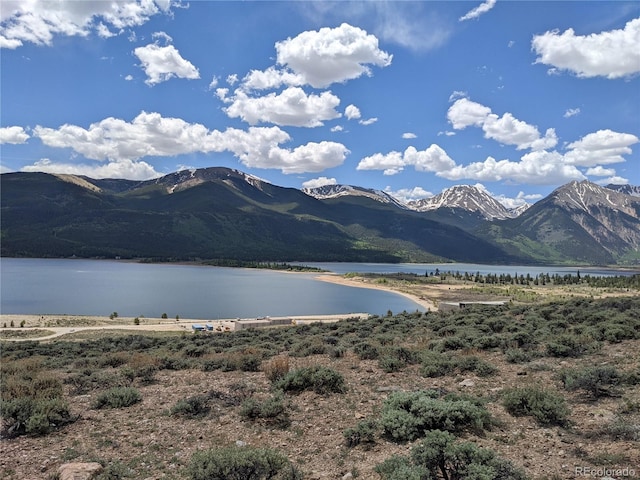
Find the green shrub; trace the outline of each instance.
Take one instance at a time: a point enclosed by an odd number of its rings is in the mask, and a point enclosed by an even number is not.
[[[422,354],[421,374],[426,377],[436,377],[448,375],[457,371],[461,373],[470,372],[476,373],[479,376],[489,376],[494,374],[498,371],[496,367],[481,359],[475,356],[454,356],[450,354],[440,353],[432,351],[427,351]]]
[[[362,342],[353,346],[353,350],[356,355],[362,360],[372,360],[377,359],[380,353],[380,349],[376,346],[368,342]]]
[[[299,393],[306,390],[311,390],[319,394],[340,393],[346,392],[346,388],[343,376],[339,373],[329,368],[321,366],[314,366],[310,367],[305,367],[295,370],[289,372],[282,378],[275,383],[275,387],[286,392],[295,393]]]
[[[195,452],[187,468],[187,476],[192,480],[261,480],[265,479],[296,480],[303,477],[284,455],[272,449],[228,447]]]
[[[526,480],[524,473],[515,467],[511,463],[496,456],[493,451],[479,447],[471,442],[456,442],[455,436],[448,432],[433,430],[426,433],[424,440],[413,447],[409,458],[395,456],[378,465],[375,470],[385,480],[414,479],[418,480],[443,478],[450,480]]]
[[[505,358],[507,362],[516,364],[521,363],[525,363],[530,362],[532,358],[530,354],[527,352],[518,348],[512,348],[505,351]]]
[[[205,395],[198,395],[179,400],[171,409],[169,414],[176,416],[181,416],[189,418],[197,418],[206,416],[210,412],[209,397]]]
[[[489,414],[479,399],[451,394],[441,397],[439,393],[432,390],[413,392],[396,392],[390,395],[385,401],[382,408],[380,423],[385,435],[397,441],[410,441],[425,435],[427,431],[437,429],[455,432],[470,428],[480,430],[489,427],[491,422]]]
[[[620,373],[613,367],[609,366],[599,366],[580,369],[566,370],[561,372],[560,376],[566,390],[582,390],[591,396],[595,398],[606,396],[616,395],[618,391],[614,388],[621,383],[622,377]]]
[[[554,340],[547,344],[546,350],[548,355],[555,357],[577,357],[596,351],[601,345],[591,337],[585,336],[580,336],[572,334],[562,334],[557,336],[556,336]]]
[[[379,425],[377,421],[373,419],[365,419],[360,422],[353,428],[348,428],[343,431],[343,435],[347,446],[352,448],[362,443],[369,445],[375,443],[376,436],[379,429]]]
[[[566,425],[568,422],[569,409],[564,398],[561,394],[552,391],[538,386],[527,386],[506,390],[503,394],[503,404],[509,413],[516,416],[532,416],[536,421],[542,425]]]
[[[254,398],[250,398],[244,401],[241,407],[240,415],[247,420],[261,420],[268,424],[273,425],[279,428],[287,428],[291,423],[282,393],[278,393],[261,402]]]
[[[0,405],[0,417],[2,417],[2,431],[8,436],[15,436],[25,434],[42,435],[50,433],[57,428],[74,421],[70,413],[67,403],[62,398],[40,399],[29,397],[21,397],[8,400],[1,400]]]
[[[142,397],[137,389],[130,387],[115,387],[99,394],[94,401],[92,406],[96,409],[109,408],[119,408],[128,407],[141,401]]]

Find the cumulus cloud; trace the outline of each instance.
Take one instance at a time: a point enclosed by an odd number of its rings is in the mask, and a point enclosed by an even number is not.
[[[492,112],[490,108],[465,98],[458,98],[451,106],[447,113],[447,117],[454,129],[459,130],[471,126],[482,127],[485,138],[493,139],[504,145],[515,145],[518,150],[524,149],[541,150],[555,147],[558,140],[554,129],[549,127],[542,138],[537,127],[515,118],[511,113],[507,112],[500,117]]]
[[[17,126],[12,126],[8,127],[4,127],[0,128],[0,144],[22,144],[26,142],[30,137],[26,132],[23,127]]]
[[[302,183],[302,188],[316,188],[321,187],[327,185],[336,185],[338,181],[334,178],[328,178],[323,176],[313,179],[311,179]]]
[[[413,139],[417,138],[417,135],[414,133],[410,132],[406,132],[402,134],[402,138],[405,139]]]
[[[231,152],[247,167],[280,169],[283,173],[317,172],[342,164],[349,151],[344,145],[333,142],[308,143],[292,149],[281,148],[280,144],[291,141],[290,136],[278,127],[250,127],[247,131],[228,127],[225,131],[209,130],[201,124],[192,124],[178,118],[163,117],[158,113],[142,112],[130,122],[111,117],[90,125],[88,130],[79,126],[66,124],[56,129],[37,126],[33,129],[33,136],[38,137],[46,146],[58,148],[69,148],[88,159],[112,162],[135,162],[144,157],[158,156],[162,157],[193,153]]]
[[[371,75],[370,65],[385,67],[391,64],[392,56],[378,48],[378,39],[360,28],[344,23],[337,28],[322,28],[317,31],[306,31],[295,37],[276,43],[275,47],[277,52],[277,64],[287,67],[302,78],[308,84],[315,88],[323,88],[337,82],[343,82],[365,75]]]
[[[279,94],[273,93],[259,97],[251,97],[241,90],[237,90],[234,97],[228,100],[231,104],[223,110],[232,118],[238,117],[252,125],[259,123],[271,123],[283,126],[316,127],[324,125],[324,121],[338,118],[342,115],[335,109],[340,104],[340,99],[327,90],[319,95],[306,93],[299,87],[289,87]]]
[[[544,196],[540,194],[525,194],[522,190],[514,197],[509,197],[503,194],[497,195],[491,194],[494,198],[508,209],[513,209],[521,206],[527,203],[534,203]]]
[[[348,105],[345,109],[345,115],[348,120],[357,119],[361,118],[361,113],[359,109],[359,108],[354,105],[350,104],[352,105]]]
[[[534,36],[532,40],[532,48],[538,56],[535,63],[549,65],[553,68],[572,72],[582,78],[587,78],[600,76],[611,79],[631,76],[640,72],[640,17],[628,22],[623,29],[609,31],[582,36],[576,35],[574,29],[569,29],[562,33],[555,31],[549,31],[541,35]]]
[[[632,151],[630,147],[640,141],[638,137],[632,134],[615,132],[607,129],[585,135],[579,140],[571,143],[566,147],[570,150],[565,154],[565,161],[572,165],[588,167],[624,162],[623,155],[629,155]]]
[[[274,66],[272,66],[263,71],[257,70],[252,70],[242,79],[242,88],[247,91],[256,90],[274,89],[279,88],[284,85],[289,86],[301,86],[305,84],[305,80],[303,76],[284,69],[279,69]]]
[[[363,158],[356,167],[357,170],[383,170],[385,175],[393,175],[401,172],[407,166],[413,166],[417,171],[430,172],[437,172],[449,170],[455,167],[455,163],[442,148],[435,144],[433,144],[425,150],[419,151],[413,146],[408,147],[404,152],[393,151],[387,154],[376,153],[374,155]]]
[[[121,160],[96,165],[84,164],[78,164],[59,162],[54,162],[47,158],[45,158],[23,167],[22,166],[21,171],[28,172],[38,172],[62,174],[83,175],[93,178],[125,178],[133,180],[145,180],[162,176],[152,166],[143,161]]]
[[[515,183],[522,183],[548,185],[564,183],[574,180],[582,180],[586,178],[575,166],[565,164],[562,155],[557,152],[535,151],[523,155],[519,162],[507,160],[497,160],[490,156],[482,162],[474,162],[467,165],[458,165],[449,170],[438,172],[437,175],[447,179],[456,181],[464,179],[471,179],[481,181],[507,181]]]
[[[601,177],[612,176],[616,173],[615,169],[609,168],[605,168],[599,165],[598,166],[587,169],[586,174],[586,175],[591,176],[597,176]]]
[[[168,80],[175,77],[179,78],[194,79],[199,79],[200,75],[198,69],[192,64],[181,56],[179,52],[173,45],[169,45],[162,47],[155,43],[136,48],[133,53],[141,60],[141,65],[147,76],[145,83],[151,86]]]
[[[463,16],[459,18],[460,22],[476,18],[487,12],[493,8],[496,4],[496,0],[488,0],[483,3],[477,7],[468,12]]]
[[[169,0],[116,0],[108,2],[60,1],[52,2],[48,0],[16,1],[3,0],[0,15],[0,48],[15,49],[27,43],[51,46],[55,35],[85,37],[93,33],[105,38],[114,34],[111,29],[116,30],[118,34],[123,32],[125,28],[138,26],[147,22],[152,16],[162,13],[169,14],[172,7],[179,3]]]
[[[404,188],[396,190],[392,190],[390,186],[384,188],[384,192],[390,195],[398,200],[403,203],[408,203],[408,202],[432,197],[434,194],[428,191],[423,188],[418,186],[411,188]]]
[[[623,177],[617,176],[613,176],[611,177],[599,180],[598,179],[595,183],[602,185],[607,185],[611,184],[616,185],[625,185],[629,183],[629,179]]]

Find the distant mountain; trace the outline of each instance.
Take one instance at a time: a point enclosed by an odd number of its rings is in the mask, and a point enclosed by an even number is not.
[[[487,220],[492,220],[510,218],[514,215],[503,205],[486,192],[474,186],[468,185],[458,185],[446,189],[441,193],[430,198],[409,202],[407,206],[413,210],[423,212],[432,211],[441,209],[460,210],[474,213]]]
[[[625,184],[627,185],[623,185],[607,184],[606,188],[622,193],[629,195],[640,197],[640,186],[636,186]]]
[[[518,260],[507,255],[498,247],[464,230],[432,220],[403,208],[389,198],[385,204],[373,195],[340,196],[319,200],[297,189],[280,187],[239,171],[225,168],[207,168],[173,173],[160,178],[141,182],[126,180],[97,180],[82,176],[35,173],[8,173],[1,176],[1,252],[3,256],[60,257],[66,256],[171,259],[207,259],[393,262],[404,261],[423,261],[514,262]]]
[[[428,262],[448,260],[481,263],[583,263],[588,264],[637,263],[640,258],[640,198],[587,182],[573,182],[556,189],[552,194],[521,212],[510,211],[485,192],[472,186],[453,187],[426,201],[404,205],[385,192],[353,186],[336,185],[307,190],[280,187],[240,171],[224,168],[208,168],[181,171],[148,181],[97,179],[82,176],[35,173],[9,173],[0,175],[0,227],[2,256],[51,257],[96,257],[149,258],[161,260],[214,259],[276,261]]]
[[[384,191],[348,185],[324,185],[324,186],[312,188],[302,188],[303,192],[315,198],[322,200],[347,196],[357,196],[366,197],[384,204],[392,204],[404,209],[406,205]]]
[[[514,255],[525,255],[536,261],[551,262],[575,261],[594,264],[603,264],[614,263],[624,257],[640,258],[640,198],[610,190],[587,181],[579,182],[574,181],[557,189],[547,197],[532,206],[516,218],[484,225],[478,229],[477,233],[493,241]]]
[[[528,203],[526,203],[514,208],[508,209],[509,215],[511,218],[515,218],[519,216],[531,207],[532,205]]]

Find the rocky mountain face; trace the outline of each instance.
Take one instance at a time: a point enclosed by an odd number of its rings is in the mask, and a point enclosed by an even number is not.
[[[468,185],[458,185],[446,189],[436,196],[426,199],[409,202],[408,207],[413,210],[423,212],[432,211],[440,209],[456,209],[476,213],[484,219],[489,220],[512,218],[518,215],[513,211],[511,211],[486,192],[474,186]]]
[[[559,262],[571,257],[576,261],[594,264],[614,263],[626,255],[637,258],[640,251],[640,198],[608,189],[587,181],[578,182],[574,181],[557,189],[548,196],[535,204],[517,218],[503,221],[491,226],[486,225],[479,229],[479,233],[502,245],[513,254],[526,255],[541,262]]]
[[[633,196],[640,197],[640,186],[636,186],[625,184],[627,185],[623,185],[607,184],[606,188],[622,193]]]
[[[324,185],[324,186],[312,188],[303,188],[302,191],[308,195],[320,200],[343,197],[344,196],[365,197],[384,204],[394,205],[404,209],[406,205],[387,193],[381,190],[371,189],[356,186],[346,185]]]

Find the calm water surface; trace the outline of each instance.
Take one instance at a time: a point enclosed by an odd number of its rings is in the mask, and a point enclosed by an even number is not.
[[[385,314],[389,309],[393,312],[424,310],[421,306],[398,294],[370,289],[343,286],[319,281],[313,273],[295,274],[264,270],[167,264],[142,264],[125,262],[72,259],[22,259],[2,258],[0,262],[0,312],[7,314],[40,314],[107,315],[115,311],[124,316],[158,317],[165,312],[172,319],[176,314],[184,318],[205,319],[268,316],[358,313]],[[524,274],[559,273],[602,275],[631,274],[627,272],[612,269],[540,266],[494,266],[471,264],[384,264],[362,263],[306,263],[335,273],[360,272],[392,273],[397,272],[413,272],[421,275],[436,271]]]
[[[205,319],[268,316],[358,313],[385,314],[389,309],[393,312],[424,310],[420,305],[398,294],[376,290],[343,286],[316,280],[317,274],[295,274],[263,270],[167,264],[144,264],[110,261],[58,259],[22,259],[2,258],[0,262],[0,312],[4,314],[40,314],[107,315],[114,311],[123,316],[159,317],[166,312],[171,319],[177,315],[184,318]]]

